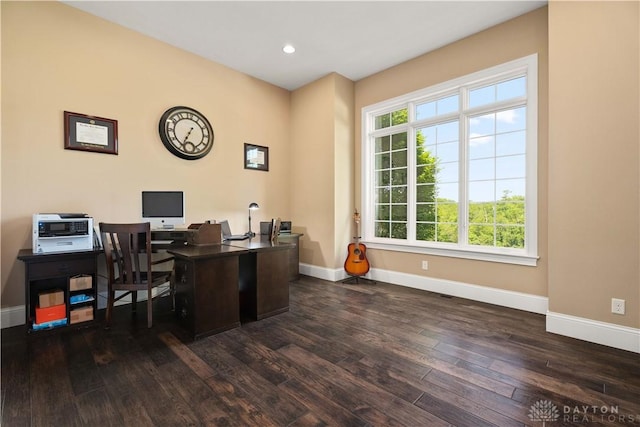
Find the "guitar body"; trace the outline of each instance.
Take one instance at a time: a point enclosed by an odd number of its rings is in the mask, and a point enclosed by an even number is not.
[[[348,246],[348,254],[344,264],[344,268],[347,273],[352,276],[363,276],[369,271],[370,267],[369,263],[366,257],[366,245],[359,243],[350,243]]]

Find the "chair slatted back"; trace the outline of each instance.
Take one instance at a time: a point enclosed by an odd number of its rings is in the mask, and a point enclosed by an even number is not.
[[[100,223],[100,230],[110,279],[114,283],[121,285],[140,285],[144,282],[142,272],[151,270],[151,244],[150,223],[116,224]]]

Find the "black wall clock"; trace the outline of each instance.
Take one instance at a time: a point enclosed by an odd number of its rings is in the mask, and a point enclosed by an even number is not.
[[[161,141],[168,150],[175,155],[181,158],[189,160],[195,160],[206,156],[211,150],[214,140],[214,135],[212,127],[206,117],[195,109],[183,106],[176,106],[165,111],[160,120],[159,125],[159,133]]]

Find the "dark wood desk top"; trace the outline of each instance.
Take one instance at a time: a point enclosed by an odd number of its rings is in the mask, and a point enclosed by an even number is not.
[[[96,256],[104,252],[99,248],[95,248],[91,250],[83,250],[60,252],[38,253],[33,253],[32,249],[21,249],[18,254],[17,259],[26,262],[36,262],[40,261],[44,262],[49,261],[55,261],[75,256]]]
[[[290,242],[285,239],[279,240],[279,237],[272,242],[267,235],[258,235],[249,239],[237,241],[227,241],[223,242],[223,245],[232,246],[232,247],[241,248],[251,251],[258,250],[283,249],[287,249],[295,247],[295,244]]]
[[[167,249],[167,252],[177,257],[192,259],[217,257],[239,255],[249,252],[246,248],[238,247],[222,244],[214,244],[210,245],[183,245],[177,248],[173,248]]]

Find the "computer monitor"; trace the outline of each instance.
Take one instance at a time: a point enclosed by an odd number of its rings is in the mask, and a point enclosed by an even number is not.
[[[181,191],[142,191],[142,220],[150,222],[151,228],[162,228],[169,229],[173,228],[177,225],[185,224],[185,204],[184,193]]]

